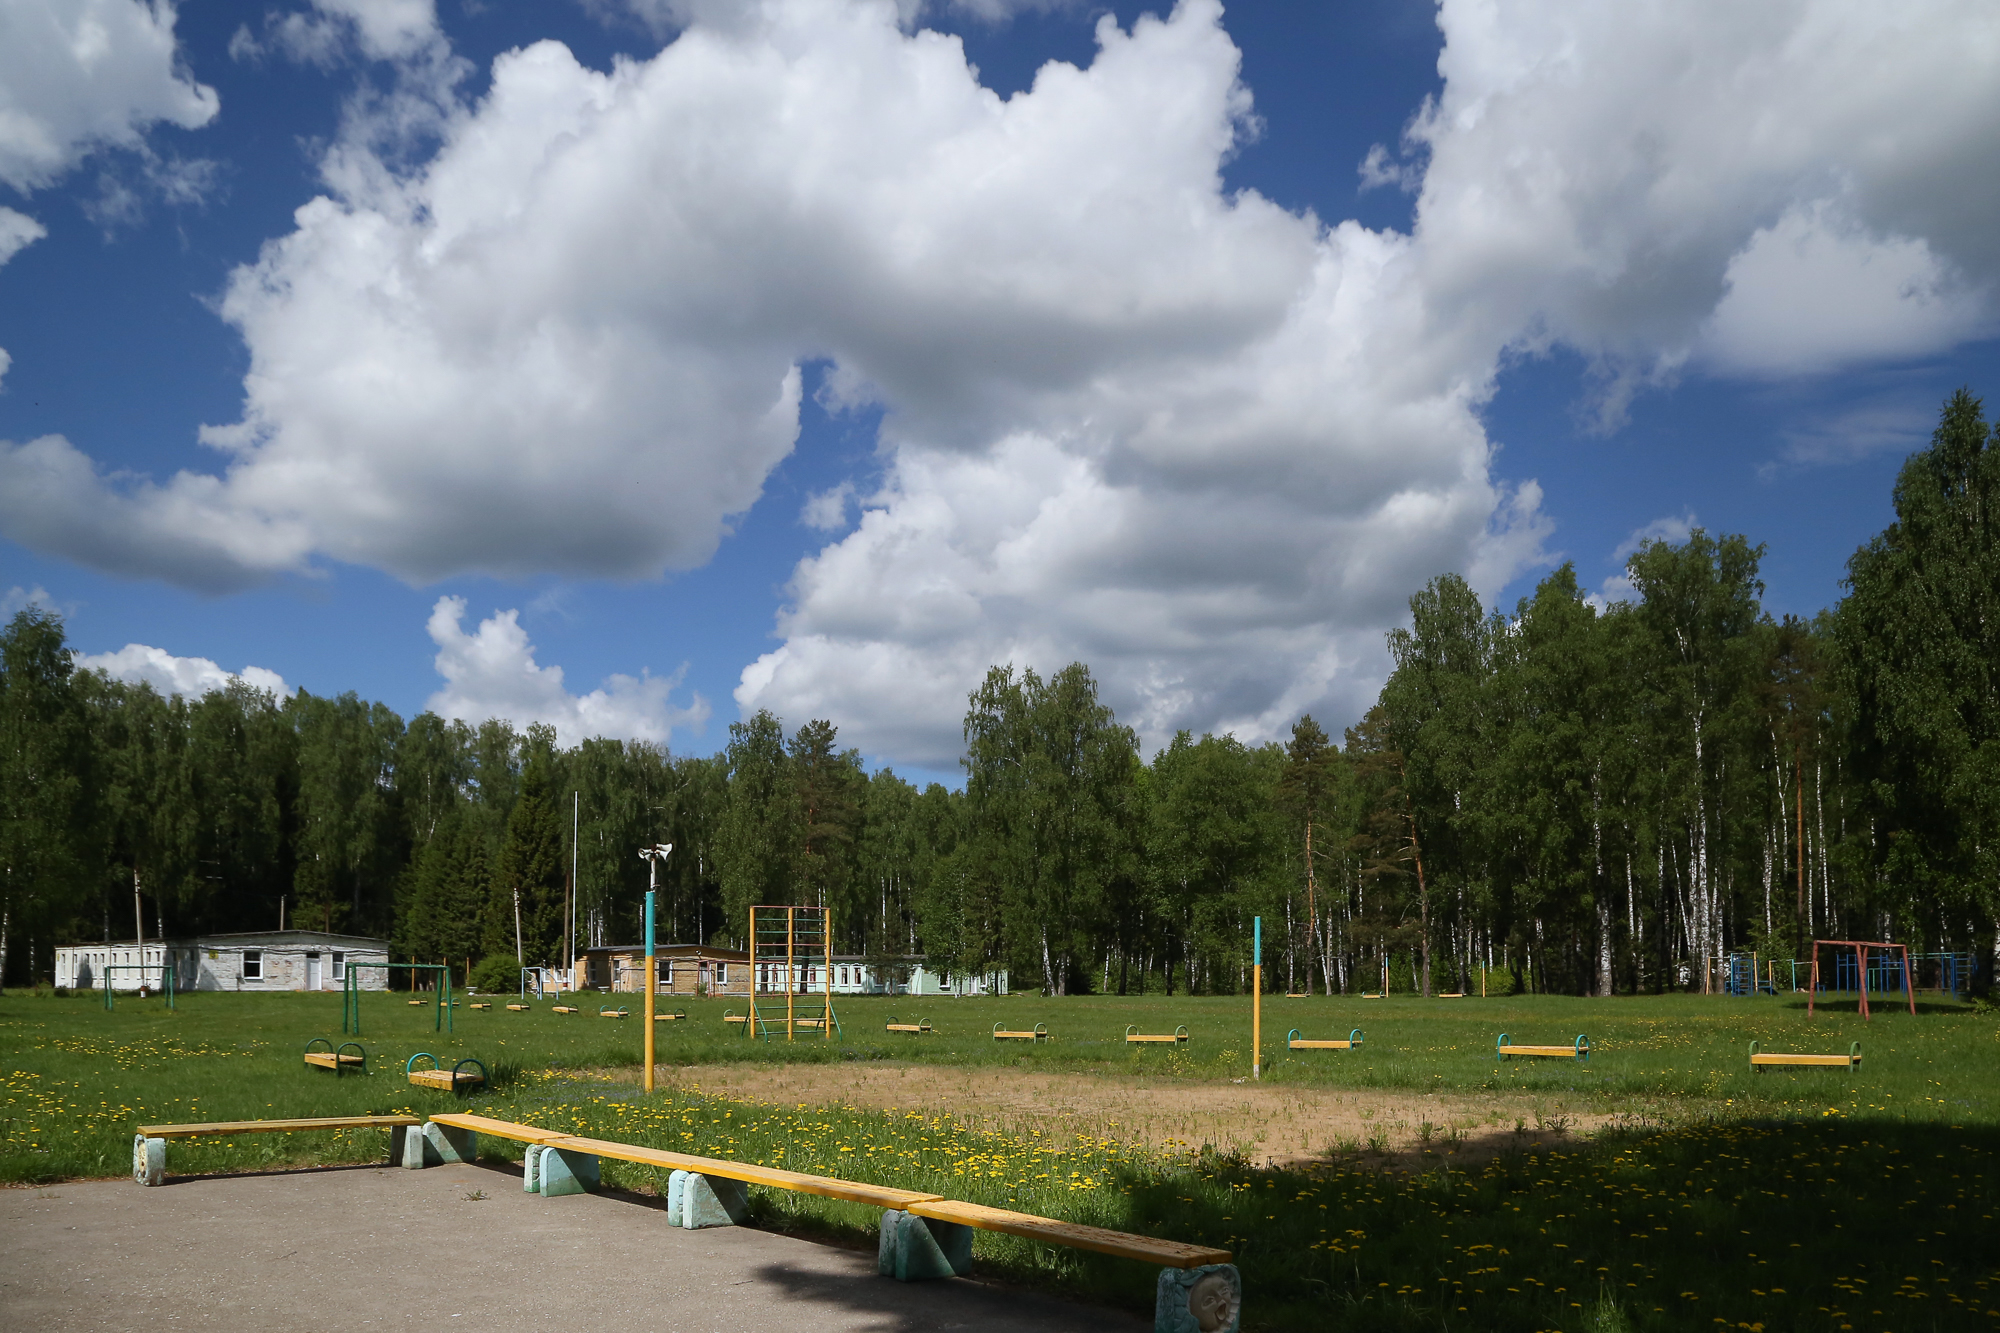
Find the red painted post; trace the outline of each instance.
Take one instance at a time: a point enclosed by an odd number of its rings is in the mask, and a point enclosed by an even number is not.
[[[1910,1014],[1914,1017],[1916,1012],[1914,1004],[1913,983],[1907,946],[1902,946],[1906,994]]]
[[[1858,981],[1860,998],[1859,1012],[1864,1021],[1870,1018],[1866,989],[1866,945],[1856,944],[1859,975]]]

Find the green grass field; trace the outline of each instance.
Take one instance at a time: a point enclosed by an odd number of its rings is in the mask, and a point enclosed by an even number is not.
[[[1225,1245],[1238,1253],[1252,1328],[1869,1330],[2000,1328],[2000,1258],[1992,1242],[2000,1173],[2000,1024],[1991,1013],[1932,1001],[1914,1018],[1882,1000],[1866,1025],[1845,1004],[1808,1021],[1801,998],[1267,1000],[1266,1078],[1282,1086],[1506,1097],[1613,1120],[1592,1135],[1528,1135],[1491,1158],[1406,1171],[1341,1154],[1302,1170],[1258,1170],[1227,1144],[1176,1154],[1096,1135],[982,1132],[945,1115],[754,1103],[671,1091],[648,1099],[633,1086],[641,1024],[600,1019],[589,996],[580,1015],[456,1010],[452,1034],[432,1032],[432,1010],[373,992],[362,1003],[370,1076],[336,1078],[299,1060],[309,1037],[339,1037],[339,996],[186,995],[172,1014],[158,1001],[0,996],[0,1178],[19,1183],[126,1174],[135,1123],[447,1108],[453,1098],[408,1087],[399,1072],[413,1051],[484,1059],[496,1086],[472,1100],[483,1113],[610,1137],[899,1185],[1132,1231]],[[966,1001],[853,1000],[839,1006],[845,1031],[831,1041],[756,1042],[723,1025],[724,1001],[687,1001],[688,1022],[658,1024],[659,1061],[685,1067],[737,1061],[890,1061],[1089,1074],[1147,1074],[1163,1085],[1221,1085],[1248,1075],[1250,1032],[1245,999],[1017,997]],[[1141,1265],[980,1234],[980,1262],[1015,1280],[1149,1308],[1153,1271]],[[382,1134],[253,1135],[170,1147],[172,1174],[367,1160],[385,1151]],[[765,1193],[756,1203],[764,1225],[868,1235],[876,1219],[860,1207]],[[1863,1070],[1749,1073],[1745,1047],[1754,1037],[1773,1050],[1839,1051],[1862,1039]],[[1597,1049],[1589,1063],[1493,1060],[1497,1032],[1524,1043],[1558,1043],[1587,1032]],[[1295,1026],[1311,1037],[1366,1032],[1359,1051],[1285,1057],[1282,1039]],[[1131,1049],[1121,1040],[1128,1023],[1148,1032],[1190,1028],[1188,1047]],[[1051,1029],[1049,1044],[994,1043],[993,1022]],[[933,1021],[937,1034],[913,1039],[883,1032],[888,1014]],[[656,1172],[606,1163],[612,1183],[650,1190]]]

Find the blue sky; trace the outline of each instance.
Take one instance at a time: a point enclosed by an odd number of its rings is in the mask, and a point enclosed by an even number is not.
[[[1773,6],[1750,21],[1698,6],[1617,26],[1579,2],[1495,27],[1477,6],[1340,2],[1231,8],[1008,4],[841,7],[322,0],[145,10],[126,0],[80,3],[70,29],[1,0],[0,95],[43,131],[0,149],[0,239],[40,230],[0,266],[0,592],[63,610],[75,648],[125,673],[198,688],[207,661],[416,711],[437,706],[717,749],[744,706],[832,719],[875,762],[949,778],[960,702],[985,663],[1090,661],[1114,704],[1156,744],[1178,726],[1276,736],[1302,708],[1343,726],[1380,683],[1380,632],[1426,576],[1457,568],[1508,606],[1561,558],[1604,587],[1637,534],[1678,535],[1690,521],[1767,543],[1768,608],[1808,615],[1834,601],[1846,556],[1889,520],[1889,482],[1952,388],[1995,384],[1989,194],[1999,70],[1935,34],[1995,20],[1982,6],[1918,5],[1898,24],[1863,6]]]

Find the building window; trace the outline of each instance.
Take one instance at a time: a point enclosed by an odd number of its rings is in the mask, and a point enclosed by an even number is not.
[[[716,984],[719,986],[726,986],[728,982],[727,963],[716,963]]]
[[[247,980],[261,980],[263,976],[261,950],[245,950],[243,954],[242,977]]]
[[[345,953],[340,951],[331,952],[332,980],[341,981],[345,979]]]

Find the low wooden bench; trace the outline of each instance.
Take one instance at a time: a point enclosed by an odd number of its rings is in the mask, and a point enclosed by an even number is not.
[[[427,1127],[450,1131],[464,1161],[477,1156],[476,1135],[483,1133],[527,1143],[529,1157],[523,1187],[548,1197],[587,1192],[599,1179],[598,1160],[607,1158],[669,1171],[668,1223],[690,1229],[739,1223],[747,1217],[747,1187],[753,1185],[808,1194],[884,1209],[878,1255],[880,1273],[907,1281],[964,1274],[970,1271],[972,1230],[993,1231],[1034,1241],[1160,1264],[1166,1271],[1158,1285],[1157,1327],[1234,1327],[1241,1286],[1229,1250],[1126,1233],[944,1198],[938,1195],[546,1130],[470,1114],[433,1115]],[[1163,1319],[1161,1313],[1218,1309],[1227,1317],[1188,1324]]]
[[[930,1023],[922,1020],[915,1023],[900,1023],[894,1015],[889,1015],[885,1031],[912,1034],[932,1033],[934,1029]]]
[[[293,1132],[363,1128],[382,1128],[392,1130],[391,1162],[401,1155],[406,1131],[423,1123],[417,1115],[393,1114],[179,1124],[137,1125],[134,1142],[133,1173],[136,1183],[149,1186],[163,1184],[166,1141],[266,1132]]]
[[[1777,1066],[1804,1067],[1827,1067],[1842,1068],[1851,1073],[1861,1064],[1860,1041],[1852,1042],[1848,1054],[1781,1053],[1760,1051],[1760,1042],[1753,1040],[1749,1045],[1749,1062],[1753,1073],[1762,1073],[1765,1068]]]
[[[348,1066],[357,1066],[362,1073],[366,1074],[366,1056],[364,1048],[354,1042],[345,1042],[336,1050],[329,1038],[317,1038],[309,1041],[302,1060],[307,1066],[330,1069],[339,1077]],[[323,1051],[312,1050],[315,1044],[323,1044],[328,1048]],[[346,1054],[351,1049],[355,1054]]]
[[[474,1002],[470,1004],[470,1008],[475,1010],[490,1011],[492,1006],[491,1002]]]
[[[1190,1039],[1188,1030],[1184,1025],[1178,1026],[1173,1034],[1142,1034],[1137,1031],[1136,1025],[1128,1025],[1125,1036],[1126,1044],[1187,1044]]]
[[[1293,1050],[1312,1050],[1317,1049],[1346,1050],[1358,1048],[1365,1040],[1361,1029],[1352,1029],[1347,1039],[1309,1039],[1301,1038],[1297,1029],[1293,1029],[1287,1035],[1287,1048]]]
[[[1358,997],[1364,1000],[1368,1000],[1386,998],[1386,993],[1368,993],[1364,992]]]
[[[654,1016],[654,1022],[680,1021],[686,1019],[687,1015],[685,1011],[668,1011],[664,1012],[656,1012]]]
[[[1570,1046],[1509,1045],[1509,1034],[1501,1033],[1496,1040],[1496,1060],[1503,1061],[1513,1056],[1574,1059],[1587,1064],[1591,1051],[1591,1045],[1586,1035],[1580,1033]]]
[[[505,1006],[508,1011],[521,1012],[532,1010],[532,1006],[524,1003],[510,1003]]]
[[[599,1016],[604,1018],[623,1019],[629,1016],[629,1010],[623,1007],[617,1008],[604,1007],[599,1009]]]
[[[433,1000],[416,999],[412,999],[406,1002],[411,1006],[435,1005],[437,1002]]]
[[[1047,1041],[1049,1037],[1045,1024],[1037,1023],[1032,1030],[1006,1030],[1003,1023],[996,1022],[992,1034],[993,1040],[1021,1040],[1033,1042]]]
[[[573,1014],[579,1012],[578,1008],[574,1006],[555,1005],[551,1006],[552,1012],[563,1014]]]
[[[1467,998],[1464,992],[1453,992],[1451,993],[1441,993],[1435,997],[1442,999],[1463,998]]]
[[[733,1011],[726,1011],[723,1020],[726,1024],[745,1024],[750,1020],[748,1015],[734,1013]]]
[[[440,1067],[436,1057],[427,1052],[419,1052],[406,1060],[406,1078],[411,1085],[455,1093],[488,1083],[488,1072],[482,1062],[472,1057],[461,1060],[448,1071]],[[419,1069],[415,1067],[418,1060],[429,1060],[430,1069]],[[467,1069],[467,1065],[476,1066],[477,1073]]]

